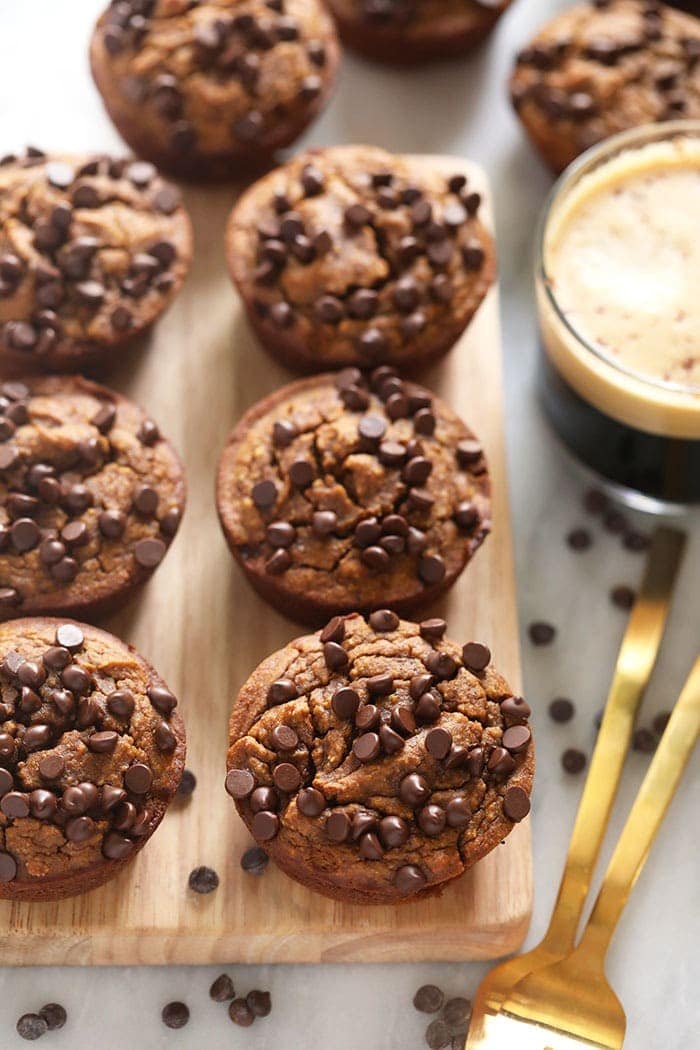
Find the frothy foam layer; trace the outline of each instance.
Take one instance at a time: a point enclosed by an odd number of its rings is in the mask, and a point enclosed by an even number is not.
[[[689,392],[700,391],[700,140],[691,136],[628,149],[584,176],[550,215],[544,246],[544,262],[550,288],[562,314],[581,339],[616,366],[647,380],[673,385]]]

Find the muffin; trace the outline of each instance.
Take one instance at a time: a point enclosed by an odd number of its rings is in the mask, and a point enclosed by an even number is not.
[[[529,136],[548,166],[558,173],[585,149],[613,134],[639,125],[683,118],[700,118],[700,21],[652,0],[598,0],[570,7],[551,20],[519,55],[510,84],[512,102]]]
[[[121,135],[136,153],[163,168],[188,178],[235,177],[243,168],[267,163],[276,151],[291,144],[321,111],[332,89],[340,59],[335,28],[321,0],[147,0],[115,0],[101,16],[94,31],[90,51],[92,72],[106,108]]]
[[[316,626],[335,613],[372,610],[389,604],[404,615],[429,604],[453,583],[490,530],[490,481],[482,447],[472,431],[442,401],[418,385],[401,379],[387,366],[375,370],[367,381],[357,369],[299,380],[263,399],[246,412],[231,434],[219,463],[217,497],[220,518],[230,549],[257,591],[282,613]]]
[[[41,376],[0,383],[0,619],[39,614],[95,616],[114,610],[153,574],[177,531],[185,503],[185,483],[182,466],[172,446],[162,437],[156,424],[134,404],[110,390],[77,376]]]
[[[175,708],[177,701],[158,674],[132,648],[106,632],[76,622],[50,618],[28,618],[0,624],[0,898],[18,900],[54,900],[85,892],[113,878],[132,860],[158,826],[179,784],[185,755],[184,726]]]
[[[124,346],[156,320],[176,295],[189,268],[192,251],[191,227],[177,189],[162,179],[150,164],[92,156],[50,156],[31,148],[22,156],[7,155],[0,160],[0,366],[72,371],[88,365],[112,363]]]
[[[297,639],[261,663],[244,685],[231,712],[226,787],[251,834],[289,876],[324,895],[352,903],[391,904],[435,893],[490,852],[529,811],[534,764],[528,705],[491,665],[489,648],[475,641],[460,645],[445,638],[446,622],[434,619],[418,624],[400,620],[392,610],[377,610],[367,620],[356,614],[334,617],[321,632]]]
[[[349,365],[366,368],[385,363],[401,366],[426,365],[448,351],[471,320],[495,277],[493,239],[478,218],[481,196],[470,187],[465,176],[428,168],[426,159],[394,155],[369,146],[347,146],[309,151],[262,178],[241,197],[231,213],[226,234],[227,262],[252,324],[265,347],[291,368],[312,372]]]
[[[488,34],[511,0],[329,0],[329,6],[336,20],[343,42],[367,57],[388,63],[405,65],[426,61],[452,58],[468,52]]]

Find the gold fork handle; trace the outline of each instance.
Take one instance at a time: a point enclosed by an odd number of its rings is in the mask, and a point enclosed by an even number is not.
[[[573,949],[581,916],[628,750],[637,710],[655,664],[667,618],[668,610],[685,543],[685,534],[675,529],[661,527],[655,530],[649,552],[643,581],[623,639],[601,726],[580,803],[569,847],[566,864],[553,914],[542,945],[562,957]]]
[[[598,896],[579,946],[580,954],[589,952],[602,963],[616,926],[642,868],[700,734],[700,659],[699,655],[676,704],[653,760],[638,793],[607,870]]]

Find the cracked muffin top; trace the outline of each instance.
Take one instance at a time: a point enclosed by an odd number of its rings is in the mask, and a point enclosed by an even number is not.
[[[510,83],[513,103],[530,136],[550,167],[559,172],[587,148],[615,133],[644,124],[684,118],[700,118],[700,20],[675,11],[656,0],[597,0],[591,3],[579,3],[549,21],[520,54]]]
[[[489,649],[481,643],[456,644],[445,637],[446,623],[438,618],[411,624],[385,608],[372,613],[367,621],[357,614],[333,618],[320,633],[297,639],[261,663],[242,688],[231,714],[226,786],[248,828],[287,874],[325,895],[357,903],[393,903],[429,893],[458,876],[492,850],[529,811],[535,756],[528,721],[530,707],[492,666]]]
[[[344,146],[306,152],[259,180],[242,196],[231,213],[226,236],[228,267],[264,346],[292,367],[308,371],[348,365],[366,368],[380,364],[411,365],[431,361],[449,350],[473,316],[493,281],[495,270],[493,239],[479,219],[481,195],[473,190],[464,174],[428,169],[426,160],[400,156],[367,146]]]
[[[404,64],[452,57],[466,52],[485,36],[508,5],[511,0],[328,0],[330,8],[337,20],[343,42],[371,57],[394,64]]]
[[[50,156],[31,148],[22,156],[8,155],[0,160],[0,361],[28,369],[74,370],[93,362],[109,362],[117,348],[151,324],[164,310],[180,287],[188,269],[192,250],[191,228],[177,189],[164,181],[150,164],[92,156]]]
[[[185,502],[185,484],[180,461],[153,421],[134,404],[110,390],[79,377],[52,376],[10,381],[0,385],[0,619],[36,613],[93,615],[117,607],[135,587],[146,580],[161,561],[178,528]]]
[[[92,888],[115,875],[155,830],[177,788],[184,767],[184,728],[176,708],[177,701],[151,666],[132,649],[108,633],[73,621],[38,617],[0,625],[0,897],[19,899],[55,899]]]
[[[322,107],[332,87],[340,56],[333,23],[320,0],[131,0],[114,0],[100,17],[90,45],[93,75],[116,127],[136,153],[165,168],[191,177],[234,176],[240,163],[257,163],[297,138]]]
[[[235,428],[221,457],[218,479],[218,510],[229,545],[256,588],[287,615],[316,625],[335,612],[366,611],[388,604],[403,611],[426,605],[453,582],[490,530],[489,476],[482,448],[474,434],[446,404],[420,386],[399,379],[392,369],[383,365],[366,380],[356,368],[295,382],[253,406]]]

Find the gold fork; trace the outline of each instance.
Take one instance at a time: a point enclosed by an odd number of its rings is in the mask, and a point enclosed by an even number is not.
[[[475,1050],[483,1046],[485,1018],[496,1014],[515,984],[531,972],[563,958],[574,949],[575,938],[626,757],[637,712],[657,657],[685,544],[685,533],[661,526],[654,533],[648,554],[643,580],[623,639],[588,775],[580,803],[557,899],[548,929],[540,945],[525,954],[503,963],[490,972],[480,986],[474,1000],[467,1050]]]
[[[624,1009],[605,977],[604,964],[610,942],[627,901],[641,871],[700,733],[700,661],[698,657],[673,711],[654,758],[638,793],[607,870],[597,899],[578,946],[563,960],[540,969],[521,980],[502,1004],[499,1012],[486,1018],[485,1034],[476,1045],[482,1050],[606,1050],[622,1050],[626,1026]]]

